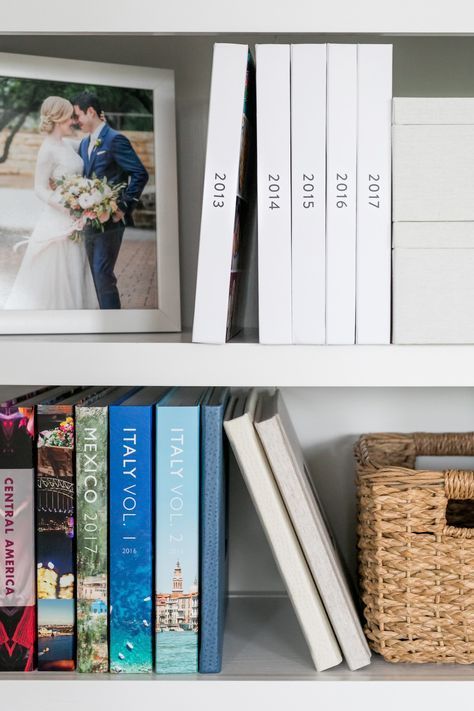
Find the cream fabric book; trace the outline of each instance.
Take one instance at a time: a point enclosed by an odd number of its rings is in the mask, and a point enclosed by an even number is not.
[[[474,97],[394,97],[392,104],[393,125],[410,124],[414,125],[445,124],[449,125],[474,124]]]
[[[474,231],[474,222],[469,221],[453,222],[396,222],[393,226],[393,342],[397,344],[474,343]]]
[[[393,126],[392,134],[393,148],[393,222],[439,222],[474,221],[474,173],[472,169],[474,158],[474,124],[428,124],[424,125],[410,124],[398,124]]]
[[[271,394],[261,393],[256,407],[255,425],[310,569],[349,668],[354,670],[370,664],[371,654],[363,632],[343,568],[312,484],[297,437],[280,393]]]
[[[292,320],[293,342],[299,344],[325,344],[326,270],[325,260],[326,170],[326,44],[292,44],[291,49],[291,132],[292,200]]]
[[[393,222],[473,222],[474,210],[472,196],[474,192],[474,181],[472,168],[474,157],[474,97],[394,97],[393,105]]]
[[[246,394],[237,395],[232,398],[226,412],[224,427],[271,547],[276,562],[286,586],[314,662],[316,669],[321,671],[339,664],[342,660],[338,645],[282,499],[277,485],[254,426],[254,417],[258,394],[254,388]]]

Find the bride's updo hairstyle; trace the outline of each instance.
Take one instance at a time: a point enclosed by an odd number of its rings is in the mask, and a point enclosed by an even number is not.
[[[48,134],[53,131],[55,124],[60,123],[70,118],[73,113],[73,107],[70,101],[62,97],[54,96],[49,96],[43,102],[40,111],[40,132]]]

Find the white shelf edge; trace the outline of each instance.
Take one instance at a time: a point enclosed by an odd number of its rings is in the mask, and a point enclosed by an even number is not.
[[[231,343],[223,345],[191,344],[188,334],[129,334],[100,336],[0,336],[0,384],[104,385],[225,385],[241,387],[250,386],[395,386],[474,386],[474,345],[395,346],[268,346],[255,343]]]
[[[118,684],[87,682],[71,686],[70,682],[59,682],[46,688],[40,683],[17,684],[8,682],[1,683],[3,708],[13,708],[17,711],[30,711],[35,708],[44,711],[99,709],[104,708],[116,711],[129,711],[133,709],[168,708],[191,708],[195,711],[207,711],[218,709],[229,711],[241,711],[245,709],[270,709],[274,711],[287,711],[294,708],[317,708],[360,711],[395,711],[428,708],[432,711],[444,711],[452,707],[454,697],[457,704],[463,703],[467,709],[472,701],[472,687],[464,682],[443,683],[434,681],[429,684],[422,682],[375,682],[368,684],[349,682],[345,684],[325,682],[316,686],[312,683],[294,681],[227,681],[219,683],[208,681],[193,683],[174,681],[163,682],[158,686],[151,681],[138,683],[134,681],[122,680]]]
[[[474,672],[471,667],[462,666],[389,664],[377,657],[370,666],[352,673],[343,665],[318,675],[314,670],[295,616],[287,599],[257,597],[230,600],[225,640],[223,673],[219,675],[202,675],[163,677],[156,675],[129,675],[54,673],[4,674],[0,676],[2,707],[23,711],[31,708],[78,711],[85,708],[112,708],[116,711],[145,708],[155,703],[161,708],[168,703],[178,708],[191,707],[197,711],[222,708],[232,711],[260,707],[287,710],[297,702],[300,708],[305,704],[326,704],[321,708],[349,708],[379,711],[382,697],[384,710],[407,708],[408,694],[413,706],[443,711],[451,706],[453,693],[470,698],[471,686],[465,681],[474,681]]]
[[[449,3],[438,0],[420,0],[414,3],[409,0],[401,0],[389,10],[384,3],[375,4],[370,0],[340,0],[336,3],[310,0],[300,0],[296,5],[285,0],[259,0],[258,4],[250,0],[242,0],[233,6],[218,0],[182,0],[178,3],[171,3],[160,0],[141,0],[140,9],[124,0],[102,0],[94,5],[94,22],[90,22],[90,12],[76,13],[72,26],[70,5],[59,0],[50,0],[47,13],[37,0],[23,0],[22,4],[8,4],[2,14],[2,33],[145,33],[170,34],[263,32],[268,33],[308,32],[328,33],[468,34],[474,32],[474,9],[469,0],[453,0]]]

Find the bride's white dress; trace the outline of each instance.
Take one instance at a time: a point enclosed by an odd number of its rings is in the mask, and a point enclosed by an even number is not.
[[[66,209],[58,203],[58,194],[50,188],[50,178],[55,179],[83,174],[83,161],[76,151],[72,142],[66,139],[58,139],[46,137],[38,153],[35,176],[35,194],[46,204],[28,241],[28,245],[11,291],[5,305],[6,309],[46,310],[63,309],[95,309],[99,307],[88,260],[83,242],[74,242],[69,238],[74,228],[72,219]]]

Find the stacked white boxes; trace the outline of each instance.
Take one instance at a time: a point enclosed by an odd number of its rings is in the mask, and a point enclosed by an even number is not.
[[[393,107],[393,342],[401,344],[430,343],[474,343],[474,98],[395,98]]]

